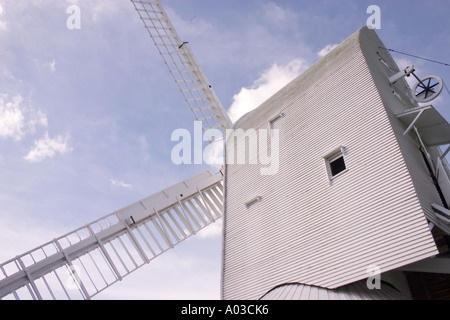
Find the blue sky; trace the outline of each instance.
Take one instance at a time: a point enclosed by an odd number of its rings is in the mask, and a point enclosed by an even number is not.
[[[38,0],[0,0],[0,261],[6,260],[206,169],[206,165],[174,165],[169,156],[175,144],[170,138],[175,129],[184,128],[192,131],[194,118],[137,15],[129,0]],[[264,0],[161,0],[181,38],[187,41],[226,109],[237,116],[249,107],[254,107],[319,59],[321,50],[340,43],[366,23],[368,5],[378,5],[381,10],[381,29],[376,31],[388,48],[450,63],[450,2],[446,0],[415,1],[307,0],[268,1]],[[99,295],[103,299],[220,299],[221,223],[187,241]],[[450,84],[450,71],[448,67],[393,53],[400,66],[415,64],[419,75],[437,74]],[[80,6],[81,30],[71,30],[66,27],[67,7],[72,4]],[[449,95],[445,90],[433,104],[449,120]]]

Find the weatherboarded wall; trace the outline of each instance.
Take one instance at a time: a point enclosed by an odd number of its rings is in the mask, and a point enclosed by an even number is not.
[[[410,89],[406,81],[403,79],[397,82],[391,87],[387,79],[399,70],[395,62],[385,48],[384,44],[376,37],[371,36],[370,35],[361,37],[361,46],[375,83],[380,92],[385,92],[381,96],[402,153],[408,170],[422,207],[427,218],[432,221],[447,233],[450,233],[450,226],[440,223],[433,211],[431,205],[433,203],[443,205],[419,148],[420,144],[414,130],[411,130],[405,137],[404,133],[407,127],[395,116],[411,108],[420,106],[412,99]],[[436,163],[436,159],[438,152],[432,147],[426,146],[432,157],[433,162]],[[371,31],[362,29],[363,34]],[[380,62],[380,58],[384,60],[384,64]],[[394,90],[396,94],[391,93]]]
[[[255,110],[241,118],[234,127],[244,129],[268,129],[270,120],[283,113],[284,117],[278,119],[275,127],[280,128],[279,172],[274,175],[261,175],[261,169],[268,165],[227,164],[225,170],[225,199],[222,292],[223,299],[258,299],[273,288],[284,283],[295,283],[333,289],[367,278],[375,265],[382,273],[434,255],[437,251],[410,175],[389,118],[360,46],[360,36],[376,37],[375,33],[358,31],[329,54]],[[330,181],[325,159],[335,150],[343,150],[346,170]]]

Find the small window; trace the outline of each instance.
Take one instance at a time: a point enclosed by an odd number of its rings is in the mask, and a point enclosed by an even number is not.
[[[334,151],[327,156],[325,158],[326,165],[330,181],[334,178],[347,170],[347,166],[345,160],[344,148],[340,148]]]
[[[280,129],[280,120],[285,117],[285,114],[283,113],[281,113],[276,116],[277,117],[272,118],[269,122],[269,127],[271,132],[276,129]]]
[[[333,177],[346,170],[346,167],[343,154],[341,155],[336,158],[329,161],[330,168],[332,177]]]

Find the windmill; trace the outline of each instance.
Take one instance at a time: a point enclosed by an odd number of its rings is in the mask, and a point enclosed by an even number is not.
[[[282,187],[274,174],[262,179],[258,169],[256,179],[252,167],[239,164],[233,167],[227,163],[225,169],[215,174],[205,171],[38,247],[0,265],[0,297],[43,299],[89,299],[106,289],[221,217],[225,211],[228,216],[224,232],[231,233],[230,225],[238,225],[239,246],[229,237],[225,237],[223,298],[286,298],[282,292],[290,292],[292,297],[297,292],[333,293],[340,297],[354,296],[359,292],[377,299],[382,295],[379,291],[365,291],[361,280],[379,273],[363,274],[368,264],[349,273],[336,272],[329,281],[317,281],[318,274],[302,272],[303,279],[294,279],[290,274],[292,265],[290,257],[299,252],[287,250],[282,240],[275,249],[266,250],[275,243],[264,241],[280,235],[280,228],[294,225],[283,225],[282,219],[269,220],[271,211],[280,201],[260,186]],[[213,130],[219,130],[225,139],[227,129],[232,129],[233,125],[210,84],[200,68],[186,42],[180,39],[158,0],[149,1],[131,0],[138,14],[194,115],[212,144],[217,137],[208,135]],[[253,113],[243,117],[238,126],[243,129],[265,126],[270,136],[294,121],[282,93],[292,97],[299,87],[324,80],[313,77],[308,79],[302,78],[288,86]],[[444,132],[448,134],[448,123],[442,120],[432,107],[396,110],[394,117],[409,127],[403,135],[414,134],[425,139],[424,158],[443,159],[443,154],[435,155],[436,150],[429,148],[430,142],[436,135],[434,131],[426,132],[430,120],[439,120]],[[318,167],[324,169],[327,186],[340,184],[337,178],[348,179],[352,171],[352,146],[344,144],[324,150]],[[412,218],[420,220],[420,234],[408,233],[419,238],[417,247],[425,254],[397,262],[413,270],[421,270],[432,267],[445,265],[446,261],[426,260],[438,253],[422,212]],[[327,57],[323,63],[335,60],[347,66],[356,61],[362,64],[361,51],[357,56],[351,49],[356,47],[361,35],[376,40],[375,36],[364,31],[357,34]],[[405,96],[402,79],[408,73],[397,70],[401,75],[384,82],[378,79],[377,86],[385,85],[391,96],[404,100],[413,97]],[[425,216],[445,231],[448,209],[436,200]],[[428,93],[434,98],[439,93],[432,78],[426,78],[417,87],[417,99],[429,98]],[[371,72],[378,75],[378,67],[384,63],[392,68],[395,64],[388,55],[379,52],[371,58],[379,62],[377,67],[369,66]],[[238,184],[243,177],[252,182],[256,181],[255,188],[236,188],[232,190],[226,184]],[[386,278],[389,285],[402,287],[405,283],[394,273]],[[282,257],[279,252],[286,253],[287,268],[279,267],[280,260],[269,260],[274,257]],[[358,74],[360,84],[369,86],[377,93],[372,82]],[[431,162],[434,171],[445,172],[445,164]],[[278,227],[270,237],[264,237],[268,227]],[[243,221],[237,219],[240,212],[254,218]],[[268,279],[259,283],[251,275],[252,268],[261,279]],[[388,290],[386,297],[395,298],[404,297]],[[250,171],[240,176],[232,173],[243,168]],[[367,61],[371,51],[366,46],[363,50]],[[425,260],[426,267],[409,264]],[[341,73],[328,71],[321,75],[334,76]],[[440,174],[441,185],[445,186],[446,175]],[[350,72],[346,75],[351,83],[355,75]],[[346,53],[351,53],[352,60],[343,59]],[[232,194],[245,189],[240,198]],[[323,72],[321,63],[312,68]],[[225,194],[232,197],[224,206]],[[283,171],[280,176],[284,179],[290,176]],[[433,141],[432,147],[444,141]],[[294,249],[294,242],[286,246]],[[247,255],[246,265],[241,259]],[[248,275],[249,282],[241,281]],[[227,154],[233,150],[226,147]],[[305,221],[314,221],[305,216]],[[327,224],[323,217],[320,222]]]

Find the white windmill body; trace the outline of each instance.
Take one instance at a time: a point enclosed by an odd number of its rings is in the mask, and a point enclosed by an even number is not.
[[[266,128],[279,131],[279,169],[275,174],[262,175],[260,170],[266,166],[260,163],[255,165],[227,163],[225,169],[224,246],[222,295],[224,299],[257,299],[261,298],[312,299],[347,298],[351,296],[378,298],[410,298],[406,278],[398,268],[439,255],[429,222],[448,235],[450,231],[449,225],[438,218],[431,205],[449,206],[450,194],[446,192],[445,199],[441,199],[422,155],[420,147],[429,155],[431,164],[441,163],[441,154],[437,146],[450,143],[450,126],[431,106],[419,107],[404,78],[391,85],[390,77],[400,71],[388,53],[379,49],[385,47],[374,31],[365,27],[353,35],[334,50],[256,109],[240,119],[234,128],[244,130]],[[382,280],[395,287],[383,286],[383,290],[369,290],[365,280],[380,271]],[[441,169],[442,189],[449,187],[447,173]],[[428,115],[412,123],[415,117],[424,107]],[[447,260],[429,259],[437,265]],[[248,138],[244,135],[237,140],[236,145]]]
[[[242,155],[238,149],[247,138],[248,130],[261,130],[257,142],[265,141],[267,147],[245,157],[242,163],[233,163],[226,157],[223,170],[215,174],[206,171],[150,196],[14,258],[0,265],[0,298],[57,299],[89,299],[220,218],[224,215],[222,289],[222,299],[337,299],[351,297],[357,299],[409,299],[411,294],[405,272],[449,273],[447,261],[439,257],[438,239],[450,231],[448,166],[438,146],[450,143],[449,125],[432,106],[420,106],[414,98],[425,98],[422,92],[416,96],[411,91],[391,56],[378,48],[384,47],[373,30],[363,28],[259,107],[232,124],[228,116],[190,50],[188,43],[181,40],[159,2],[131,0],[134,6],[190,107],[211,142],[221,134],[224,139],[226,155]],[[381,272],[381,280],[390,285],[380,290],[368,290],[366,279]],[[259,159],[277,151],[278,158],[270,163]],[[225,138],[229,129],[244,132],[236,141],[233,134]],[[68,272],[70,282],[61,277]],[[271,144],[275,137],[280,144]]]

